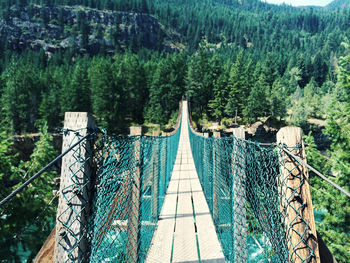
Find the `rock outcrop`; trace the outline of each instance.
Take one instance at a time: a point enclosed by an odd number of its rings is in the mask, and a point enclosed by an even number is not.
[[[167,29],[155,18],[147,14],[127,12],[117,12],[97,10],[79,6],[73,7],[48,7],[33,5],[28,7],[19,9],[12,7],[9,11],[5,18],[0,20],[0,38],[4,44],[14,50],[21,51],[28,48],[38,51],[42,49],[47,53],[51,54],[59,50],[71,49],[79,53],[90,53],[94,54],[102,51],[109,53],[113,53],[118,50],[146,48],[152,50],[156,50],[168,52],[178,51],[184,48],[180,35],[173,30]]]

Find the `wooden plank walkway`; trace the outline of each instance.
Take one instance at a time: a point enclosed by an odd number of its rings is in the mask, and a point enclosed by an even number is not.
[[[203,262],[208,263],[225,262],[224,256],[219,242],[217,236],[210,212],[201,187],[195,167],[190,146],[188,126],[188,113],[187,102],[185,101],[182,108],[182,122],[179,147],[172,175],[162,209],[159,220],[146,261],[148,263],[159,263],[174,262],[181,263]]]

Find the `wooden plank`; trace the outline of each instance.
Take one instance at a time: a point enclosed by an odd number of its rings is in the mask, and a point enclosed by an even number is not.
[[[281,149],[280,150],[280,157],[281,173],[278,186],[279,192],[282,197],[280,202],[286,228],[286,236],[288,240],[287,245],[291,256],[289,260],[296,263],[301,263],[308,258],[308,262],[319,263],[320,261],[316,229],[314,218],[312,201],[308,183],[309,175],[306,167],[300,164]],[[306,158],[304,146],[302,138],[302,129],[297,127],[283,127],[277,134],[277,143],[288,147],[292,147],[291,152],[306,162]],[[309,246],[313,251],[313,257]],[[300,147],[295,146],[300,145]]]
[[[195,168],[190,146],[187,122],[187,103],[183,103],[182,125],[178,152],[173,171],[156,231],[146,260],[147,263],[159,263],[170,262],[173,236],[174,236],[173,253],[172,262],[199,262],[198,249],[203,256],[202,260],[210,260],[210,262],[225,262],[210,214]],[[195,208],[196,217],[200,221],[197,223],[198,241],[198,245],[196,239],[196,231],[194,221],[192,202],[191,196],[193,195],[194,205],[199,212]],[[176,200],[177,202],[177,214],[175,223]],[[175,232],[173,230],[176,222]]]
[[[198,261],[198,257],[195,228],[193,213],[191,197],[191,191],[189,177],[189,173],[183,170],[180,175],[179,187],[178,202],[178,208],[177,212],[175,232],[174,239],[173,258],[173,262]]]
[[[225,258],[221,246],[216,236],[216,232],[214,224],[203,192],[200,183],[198,179],[192,179],[191,181],[193,200],[194,208],[196,216],[196,221],[198,240],[200,252],[201,259],[204,263],[207,260],[211,262],[220,262],[225,263]]]
[[[34,260],[34,263],[49,263],[53,262],[54,258],[55,239],[56,231],[56,226],[55,226],[47,239],[38,253]]]
[[[146,259],[146,262],[151,263],[157,263],[170,262],[173,236],[175,221],[175,216],[177,195],[177,191],[179,182],[179,172],[173,171],[172,175],[167,191],[159,218],[157,228],[153,237],[151,244],[151,246]]]

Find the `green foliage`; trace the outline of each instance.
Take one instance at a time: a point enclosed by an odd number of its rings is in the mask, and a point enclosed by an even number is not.
[[[18,133],[20,132],[31,131],[34,129],[35,122],[38,116],[38,109],[37,105],[40,100],[40,89],[41,83],[38,75],[31,64],[25,64],[20,62],[18,63],[12,63],[2,75],[2,79],[4,86],[1,101],[3,112],[3,116],[11,131]]]
[[[286,100],[287,94],[287,89],[285,84],[281,78],[277,78],[273,84],[272,88],[271,89],[271,93],[269,97],[270,101],[269,100],[270,108],[270,113],[272,117],[276,119],[277,117],[281,118],[285,116],[286,114],[286,108],[287,104]]]
[[[265,77],[262,73],[258,80],[253,87],[248,98],[247,104],[244,112],[244,116],[249,122],[253,122],[257,121],[259,117],[262,117],[267,115],[269,111],[269,106],[267,98],[269,90],[269,87]]]
[[[89,77],[91,84],[92,107],[94,112],[98,117],[101,124],[110,128],[116,125],[120,122],[120,117],[116,114],[120,108],[121,92],[120,87],[116,86],[116,79],[114,73],[113,64],[111,60],[102,58],[95,58],[92,62],[89,68]]]
[[[0,223],[0,260],[15,261],[20,261],[20,257],[23,256],[23,250],[30,252],[28,261],[32,261],[41,247],[44,239],[49,235],[55,223],[55,214],[57,205],[52,192],[54,188],[53,180],[57,172],[52,171],[46,171],[25,189],[14,197],[4,208],[1,212]],[[0,177],[2,198],[16,188],[50,162],[57,154],[54,150],[52,144],[52,138],[47,131],[47,126],[45,123],[41,130],[41,136],[39,141],[35,144],[35,148],[28,162],[22,162],[16,167],[17,161],[16,156],[11,156],[11,143],[8,138],[1,132],[1,145],[0,149],[1,165]]]
[[[139,30],[137,37],[130,36],[129,47],[122,42],[121,19],[118,15],[114,24],[106,31],[100,25],[94,33],[84,12],[78,12],[76,25],[65,22],[64,12],[59,8],[57,21],[52,21],[69,35],[81,35],[82,47],[88,49],[90,35],[94,34],[102,44],[101,48],[84,57],[79,56],[80,50],[75,46],[48,56],[43,50],[36,52],[17,50],[0,41],[0,120],[2,129],[7,131],[0,134],[0,192],[6,195],[17,185],[47,162],[52,157],[47,129],[52,130],[62,126],[64,111],[92,111],[101,125],[116,131],[131,123],[154,122],[164,126],[167,122],[174,123],[179,100],[185,95],[192,101],[193,118],[199,124],[204,115],[209,120],[231,120],[236,113],[247,122],[253,122],[262,117],[268,117],[284,119],[288,116],[291,124],[306,127],[308,118],[328,118],[325,130],[332,142],[329,159],[320,154],[313,143],[312,137],[308,136],[310,162],[319,169],[338,176],[333,180],[344,186],[349,186],[350,160],[349,123],[350,109],[350,60],[348,43],[340,47],[340,42],[350,36],[348,25],[350,14],[348,10],[326,12],[310,9],[299,9],[288,6],[273,6],[257,0],[248,1],[232,0],[185,1],[177,0],[162,1],[144,0],[33,0],[29,1],[1,1],[1,16],[8,22],[11,18],[11,5],[27,7],[32,21],[49,22],[48,9],[42,8],[39,14],[34,14],[33,3],[45,5],[79,5],[102,9],[148,13],[159,19],[161,24],[147,25]],[[316,208],[325,213],[319,227],[322,236],[338,259],[348,261],[348,210],[345,201],[331,188],[312,176]],[[41,197],[32,201],[35,212],[41,206],[45,206],[50,198],[52,173],[48,173],[28,189],[29,195],[20,194],[8,218],[17,223],[6,223],[4,234],[13,252],[13,260],[17,260],[17,244],[12,235],[28,225],[17,214],[29,215],[31,210],[22,206],[29,203],[30,195]],[[42,138],[28,163],[21,163],[11,153],[10,133],[35,132],[38,126],[44,125]],[[155,35],[158,46],[151,50],[161,50],[165,35],[157,27],[176,33],[186,46],[186,52],[170,54],[150,51],[144,48],[150,43],[149,36]],[[104,34],[111,37],[116,53],[110,56],[104,47]],[[33,233],[32,243],[22,243],[26,248],[37,249],[36,237],[41,243],[42,237]],[[319,197],[314,189],[321,189],[323,196]],[[45,236],[50,229],[45,232],[37,232]]]
[[[344,263],[349,262],[350,258],[349,256],[350,238],[348,234],[350,221],[349,218],[350,210],[348,205],[348,197],[341,193],[332,186],[311,172],[310,177],[311,192],[315,213],[322,215],[317,222],[317,230],[320,234],[322,238],[337,260],[339,262]],[[336,172],[334,164],[338,157],[338,154],[331,153],[331,159],[321,154],[316,148],[313,137],[310,134],[304,138],[307,145],[306,150],[308,163],[315,168],[327,175],[331,171]],[[330,177],[331,180],[345,188],[349,183],[349,173],[343,170],[335,177]]]
[[[16,172],[15,166],[17,161],[16,158],[16,154],[15,156],[11,155],[11,148],[13,144],[9,137],[4,130],[0,133],[0,162],[1,166],[0,175],[0,184],[1,194],[0,199],[4,198],[10,193],[10,189],[9,189],[5,186],[14,184],[17,182],[16,175],[15,176]]]
[[[72,111],[85,111],[89,112],[91,103],[90,100],[90,85],[88,75],[88,65],[86,59],[82,59],[75,64],[72,70],[71,79],[70,81],[64,81],[63,84],[60,101],[61,103],[61,108],[63,112]]]
[[[229,116],[234,116],[236,112],[241,116],[243,109],[246,105],[247,100],[246,99],[249,94],[250,84],[248,80],[248,75],[244,63],[244,54],[241,50],[237,57],[235,62],[231,68],[227,87],[229,91],[227,103],[225,109],[225,113]]]
[[[76,24],[65,20],[63,9],[58,6],[57,25],[69,35],[81,35],[82,50],[75,46],[52,54],[50,59],[44,51],[34,52],[21,51],[21,58],[6,43],[0,43],[0,56],[4,58],[0,62],[1,80],[1,119],[3,124],[15,133],[36,131],[35,124],[47,122],[50,130],[61,126],[65,111],[92,111],[105,126],[115,130],[132,122],[141,123],[145,120],[164,124],[177,107],[177,100],[185,94],[192,100],[192,110],[205,114],[212,119],[233,118],[237,111],[240,118],[250,115],[246,120],[255,120],[257,112],[248,114],[248,97],[251,104],[258,88],[252,89],[262,73],[265,77],[267,85],[262,87],[268,106],[261,114],[283,119],[292,104],[285,97],[293,94],[298,87],[304,89],[313,77],[316,83],[316,90],[329,80],[335,80],[336,55],[344,51],[338,46],[344,37],[349,36],[347,29],[350,13],[344,11],[324,12],[308,9],[303,10],[287,6],[274,6],[258,1],[235,1],[211,0],[202,2],[171,0],[166,2],[149,0],[105,0],[101,1],[65,0],[25,1],[18,6],[26,6],[30,17],[38,16],[44,21],[51,19],[47,7],[35,11],[33,2],[43,6],[72,5],[78,10]],[[152,53],[144,47],[151,48],[149,39],[154,35],[161,47],[165,36],[156,26],[138,28],[137,38],[128,32],[129,43],[122,42],[122,16],[113,17],[114,25],[93,27],[87,15],[85,5],[93,8],[148,13],[159,19],[162,30],[179,33],[179,39],[174,39],[175,45],[178,40],[186,44],[186,50],[191,56],[182,54],[176,70],[164,69],[162,73],[159,67],[170,67],[163,62],[170,61],[178,56]],[[96,54],[98,58],[80,57],[78,53],[91,44],[88,39],[92,34],[102,43],[101,48],[90,52],[91,57]],[[117,53],[114,58],[107,57],[103,35],[108,35]],[[324,103],[318,103],[310,114],[315,117],[323,117],[325,110]],[[10,16],[12,1],[2,1],[3,16]],[[304,123],[301,110],[297,114],[296,123]],[[135,54],[121,53],[129,48]],[[167,81],[166,74],[177,79]],[[166,94],[161,98],[154,98],[159,94]],[[301,109],[308,101],[299,104]]]
[[[145,119],[150,122],[155,122],[163,125],[167,123],[173,111],[178,108],[178,104],[181,99],[185,89],[186,63],[186,57],[182,54],[176,54],[168,57],[160,61],[154,73],[150,87],[149,100],[145,109]]]
[[[216,74],[215,79],[213,85],[213,96],[211,100],[209,101],[208,106],[210,113],[215,119],[219,119],[223,118],[227,101],[229,88],[228,87],[228,80],[229,76],[228,72],[229,70],[229,66],[228,64],[224,65],[224,67],[221,66],[217,56],[214,55],[212,59],[212,63],[211,64],[216,70],[215,69]]]
[[[209,50],[205,46],[203,42],[197,54],[193,56],[189,63],[187,81],[187,88],[186,95],[192,102],[191,106],[193,110],[200,111],[206,110],[206,106],[211,98],[212,96],[212,91],[213,87],[212,84],[211,71],[211,67],[209,63],[210,55]]]
[[[345,97],[345,101],[340,101],[334,100],[329,110],[325,132],[329,137],[332,143],[328,158],[324,157],[316,148],[312,136],[307,136],[306,141],[309,145],[306,149],[309,163],[317,169],[327,174],[330,173],[335,177],[329,178],[349,191],[350,179],[350,115],[350,102],[349,97]],[[318,229],[323,239],[338,261],[344,263],[350,261],[350,238],[349,234],[350,230],[350,210],[348,198],[332,186],[316,177],[311,177],[311,189],[313,199],[316,209],[323,213],[322,220],[318,225]],[[338,87],[347,95],[350,81],[350,71],[348,70],[350,66],[350,55],[342,56],[338,74]],[[349,48],[348,44],[344,44],[345,48]]]

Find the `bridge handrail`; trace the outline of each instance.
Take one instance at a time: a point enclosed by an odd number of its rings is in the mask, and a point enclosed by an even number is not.
[[[152,136],[142,135],[142,127],[132,127],[129,136],[110,134],[104,131],[101,137],[97,138],[94,145],[93,156],[89,157],[92,161],[94,166],[85,170],[85,164],[81,163],[66,170],[67,173],[62,181],[69,182],[75,178],[86,177],[85,181],[73,184],[79,185],[80,195],[90,202],[82,202],[80,210],[75,211],[75,205],[79,200],[74,192],[62,193],[61,202],[63,206],[57,213],[57,220],[56,229],[62,229],[56,237],[55,258],[65,258],[61,261],[68,262],[70,257],[75,257],[81,260],[87,260],[91,262],[100,262],[112,257],[116,257],[131,262],[142,261],[146,256],[164,199],[176,157],[181,127],[182,104],[181,102],[175,130],[161,135]],[[79,153],[68,161],[74,163],[76,159],[81,159]],[[64,190],[71,188],[72,183],[68,183]],[[78,227],[79,233],[73,231]],[[71,213],[73,217],[66,217]]]
[[[302,159],[295,155],[284,146],[282,145],[277,146],[284,151],[293,158],[300,163],[308,168],[314,173],[322,179],[330,184],[342,193],[349,197],[350,197],[350,193],[348,192],[343,188],[329,179],[324,175],[320,172],[318,171],[310,165],[303,161]]]
[[[51,168],[53,165],[59,161],[67,154],[71,151],[77,146],[95,134],[95,132],[94,131],[90,131],[77,142],[75,143],[71,146],[64,152],[59,155],[44,167],[41,170],[31,177],[20,186],[17,188],[0,202],[0,207],[1,207],[6,203],[13,199],[16,195],[22,191],[31,183],[36,179],[41,176],[44,172]],[[70,131],[63,131],[66,132],[72,132]]]

